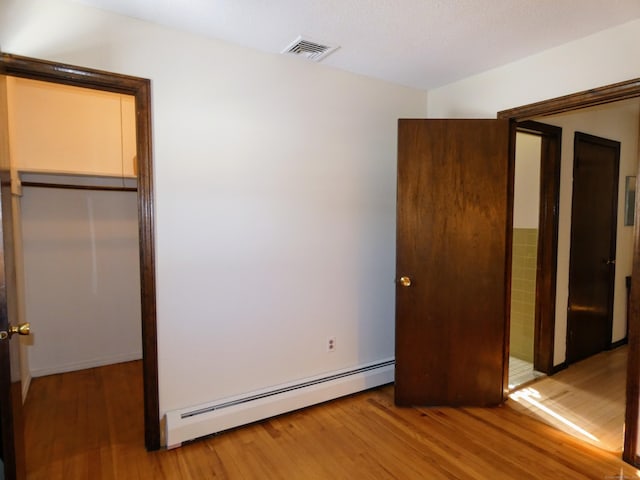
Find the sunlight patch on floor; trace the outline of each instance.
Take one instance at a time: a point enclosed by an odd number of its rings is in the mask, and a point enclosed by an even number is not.
[[[546,405],[545,402],[554,403],[548,399],[544,399],[540,393],[533,388],[524,388],[509,395],[512,400],[524,405],[528,408],[533,407],[537,409],[536,413],[541,416],[545,415],[561,423],[575,432],[585,437],[593,442],[599,443],[599,439],[584,429]]]

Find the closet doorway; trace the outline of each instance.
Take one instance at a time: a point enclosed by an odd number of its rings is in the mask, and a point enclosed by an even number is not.
[[[141,359],[139,246],[136,198],[135,143],[135,101],[132,96],[9,76],[6,80],[14,211],[14,241],[16,245],[16,265],[19,323],[28,322],[33,332],[22,359],[26,380],[22,384],[25,397],[31,378],[63,373]]]
[[[137,261],[139,268],[139,299],[141,315],[141,336],[142,340],[145,440],[145,445],[149,451],[160,448],[160,433],[158,399],[155,297],[154,232],[154,222],[151,159],[150,104],[150,82],[144,79],[34,59],[6,54],[0,54],[0,68],[6,77],[20,77],[54,83],[130,95],[134,97],[135,111],[135,152],[138,172],[136,202],[139,247]],[[3,422],[3,430],[13,428],[8,437],[16,443],[16,450],[19,449],[20,432],[15,430],[14,422]],[[2,419],[20,416],[16,411],[8,412],[3,403]],[[12,461],[9,455],[5,460],[5,464]]]

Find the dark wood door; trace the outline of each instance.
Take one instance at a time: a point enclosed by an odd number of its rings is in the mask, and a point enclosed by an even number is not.
[[[608,348],[611,344],[615,271],[618,184],[620,143],[576,132],[574,144],[574,157],[569,282],[567,360],[570,364]]]
[[[395,402],[399,405],[493,405],[502,403],[507,373],[505,358],[507,340],[512,220],[513,149],[514,134],[507,120],[399,120],[398,154],[396,336]]]
[[[22,408],[22,391],[18,334],[11,338],[10,325],[15,324],[16,315],[15,268],[14,268],[11,194],[8,175],[1,171],[0,176],[0,196],[2,221],[0,231],[0,416],[1,446],[0,450],[5,479],[25,479],[25,461]]]

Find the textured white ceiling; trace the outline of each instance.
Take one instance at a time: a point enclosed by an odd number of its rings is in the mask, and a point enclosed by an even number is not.
[[[339,45],[340,49],[325,59],[323,63],[349,71],[423,89],[433,88],[629,21],[640,17],[640,0],[76,0],[82,3],[164,25],[197,33],[268,52],[278,53],[300,34],[330,45]]]

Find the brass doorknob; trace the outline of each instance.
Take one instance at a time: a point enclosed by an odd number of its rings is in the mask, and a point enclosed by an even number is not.
[[[14,334],[25,335],[29,335],[30,333],[30,323],[26,322],[18,325],[10,325],[9,328],[9,336],[12,336]]]
[[[411,286],[411,281],[410,277],[402,276],[404,277],[400,277],[399,282],[400,285],[404,287],[408,287]]]

